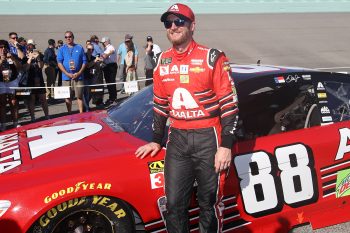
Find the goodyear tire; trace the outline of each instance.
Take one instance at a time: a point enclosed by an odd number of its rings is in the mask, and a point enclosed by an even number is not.
[[[81,232],[104,233],[130,233],[135,232],[135,227],[133,214],[130,208],[121,200],[105,196],[90,196],[86,197],[75,198],[59,204],[51,209],[41,216],[33,225],[27,233],[60,233]]]

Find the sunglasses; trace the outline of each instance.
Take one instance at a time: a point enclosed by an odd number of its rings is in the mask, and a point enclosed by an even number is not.
[[[178,18],[179,19],[172,20],[174,21],[166,20],[164,21],[164,25],[166,29],[167,29],[171,28],[173,23],[175,24],[175,26],[179,27],[183,27],[185,25],[186,21],[186,20]]]
[[[73,36],[65,36],[66,40],[68,38],[73,38]]]
[[[11,37],[11,39],[18,39],[18,37]]]
[[[88,48],[87,50],[91,51],[95,50],[93,48]]]
[[[0,49],[3,49],[4,47],[5,46],[0,46]]]

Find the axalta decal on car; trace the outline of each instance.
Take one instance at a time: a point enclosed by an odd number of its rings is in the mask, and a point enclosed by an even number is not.
[[[112,186],[110,183],[94,183],[96,182],[87,183],[84,181],[80,182],[78,182],[74,185],[60,190],[49,195],[44,198],[44,203],[49,203],[53,200],[57,199],[59,197],[63,197],[68,194],[75,193],[76,193],[80,191],[93,190],[110,190]]]
[[[27,131],[27,138],[38,138],[29,142],[28,143],[31,158],[34,159],[46,153],[81,140],[100,131],[103,127],[99,124],[93,123],[76,123],[72,124],[33,129]],[[15,132],[10,134],[0,135],[0,174],[13,169],[22,164],[21,158],[21,154],[19,146],[19,135]]]
[[[50,222],[61,214],[73,208],[82,206],[86,206],[87,209],[91,205],[98,205],[106,207],[112,211],[117,218],[122,218],[126,216],[126,211],[122,208],[111,198],[103,196],[94,196],[92,197],[87,197],[75,198],[71,200],[61,203],[58,205],[52,208],[43,215],[40,217],[39,222],[41,227],[43,227],[47,226]]]

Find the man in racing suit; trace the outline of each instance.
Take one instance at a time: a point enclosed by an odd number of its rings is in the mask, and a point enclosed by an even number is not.
[[[189,232],[189,226],[188,209],[195,180],[198,184],[198,191],[197,196],[200,209],[199,224],[199,232],[221,232],[223,212],[222,194],[225,177],[231,162],[231,149],[235,139],[234,134],[238,118],[237,98],[233,82],[230,77],[228,61],[224,54],[218,50],[207,48],[196,43],[192,38],[195,26],[195,18],[193,12],[188,6],[181,4],[174,4],[160,17],[167,30],[167,37],[174,46],[159,55],[157,65],[154,72],[154,119],[153,128],[154,134],[152,142],[138,148],[135,154],[138,158],[143,158],[150,153],[152,157],[160,150],[167,119],[170,118],[170,124],[165,161],[165,192],[167,199],[166,227],[169,233],[177,232],[181,233]]]

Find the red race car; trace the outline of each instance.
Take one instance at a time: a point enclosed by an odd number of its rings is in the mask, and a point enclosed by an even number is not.
[[[230,65],[239,97],[240,119],[237,135],[238,141],[232,150],[233,160],[225,189],[225,196],[223,200],[225,205],[224,232],[285,232],[295,227],[311,224],[314,229],[349,221],[350,181],[350,122],[350,75],[298,68],[251,65]],[[147,87],[109,110],[68,116],[21,127],[0,133],[0,233],[16,233],[21,232],[38,233],[83,232],[166,232],[162,217],[166,210],[163,186],[163,174],[165,147],[156,157],[140,160],[134,154],[136,149],[152,138],[153,98],[152,87]],[[192,232],[198,231],[198,209],[195,190],[189,213]]]

